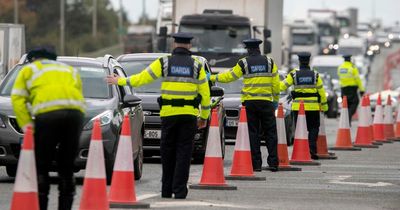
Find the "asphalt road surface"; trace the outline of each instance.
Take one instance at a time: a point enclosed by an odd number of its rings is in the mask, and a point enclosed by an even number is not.
[[[320,160],[321,166],[303,166],[301,172],[278,172],[274,173],[269,171],[257,172],[256,175],[266,177],[266,181],[227,181],[228,184],[237,186],[238,190],[232,191],[190,190],[187,200],[164,199],[160,197],[161,179],[161,167],[159,158],[146,159],[142,179],[136,182],[136,194],[138,199],[144,202],[150,203],[152,209],[268,209],[362,209],[366,210],[373,209],[400,209],[400,141],[392,144],[386,144],[377,149],[362,149],[362,151],[336,151],[339,160]],[[9,209],[13,186],[13,179],[6,176],[4,167],[0,167],[0,209]],[[326,120],[328,144],[332,146],[335,142],[338,125],[338,119]],[[192,165],[189,183],[198,183],[201,177],[202,165]],[[229,173],[232,160],[233,145],[227,145],[227,152],[225,160],[225,174]],[[74,204],[74,209],[79,209],[79,205],[82,185],[83,171],[77,174],[79,184]],[[57,209],[57,186],[52,184],[49,209]],[[378,62],[381,63],[387,53],[385,49],[375,60],[371,75],[378,75],[380,70]],[[369,90],[379,90],[381,84],[379,79],[370,79]],[[352,138],[354,141],[357,122],[353,122]],[[266,150],[263,146],[263,159],[266,163]],[[293,149],[289,147],[289,154]]]

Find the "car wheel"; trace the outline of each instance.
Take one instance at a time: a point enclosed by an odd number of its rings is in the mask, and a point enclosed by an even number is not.
[[[6,172],[9,177],[15,177],[16,175],[17,169],[17,165],[8,165],[10,166],[6,166]]]
[[[224,130],[223,128],[221,134],[220,132],[221,146],[221,151],[222,159],[224,159],[225,155],[225,137]]]
[[[112,180],[113,168],[114,164],[114,160],[112,160],[108,159],[106,162],[105,168],[106,172],[106,179],[107,185],[110,185]]]
[[[134,161],[134,172],[135,180],[140,180],[142,176],[143,164],[144,155],[143,152],[143,147],[140,147],[139,153],[138,154],[135,160]]]

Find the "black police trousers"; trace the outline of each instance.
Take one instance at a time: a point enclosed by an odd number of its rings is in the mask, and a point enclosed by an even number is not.
[[[173,192],[175,198],[185,199],[188,192],[187,185],[194,142],[194,137],[197,130],[197,117],[190,115],[178,115],[176,116],[162,117],[161,120],[162,129],[161,140],[161,148],[160,148],[162,168],[162,197],[171,197]]]
[[[252,158],[253,169],[261,169],[262,163],[262,156],[260,148],[261,141],[261,137],[266,137],[266,142],[268,153],[267,163],[271,167],[278,167],[277,144],[277,132],[276,125],[275,110],[272,102],[264,100],[248,100],[244,102],[246,109],[247,117]]]
[[[347,96],[348,106],[349,118],[349,122],[351,126],[351,121],[352,117],[356,112],[358,107],[359,101],[358,91],[358,87],[356,86],[350,86],[348,87],[343,87],[341,90],[342,97],[345,96]]]
[[[307,125],[308,135],[309,147],[311,156],[316,156],[317,154],[317,141],[319,132],[320,122],[320,112],[318,111],[305,111],[306,121]],[[295,125],[297,124],[298,112],[299,111],[292,111],[293,115],[294,115]]]
[[[57,169],[59,177],[58,190],[59,190],[58,205],[58,210],[70,210],[72,207],[73,200],[75,193],[75,180],[73,174],[74,160],[76,156],[80,137],[83,125],[83,113],[76,110],[59,110],[41,114],[35,116],[34,126],[35,152],[37,168],[38,180],[39,202],[41,210],[47,210],[48,198],[50,187],[50,182],[49,171],[54,159],[57,163]]]

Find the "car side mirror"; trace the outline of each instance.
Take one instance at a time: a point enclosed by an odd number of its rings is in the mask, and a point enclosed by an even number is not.
[[[125,95],[125,97],[123,99],[123,106],[126,107],[133,107],[138,105],[142,103],[141,102],[142,100],[138,97],[134,95]]]
[[[216,86],[212,86],[211,89],[211,97],[222,97],[224,94],[224,89],[221,87]]]

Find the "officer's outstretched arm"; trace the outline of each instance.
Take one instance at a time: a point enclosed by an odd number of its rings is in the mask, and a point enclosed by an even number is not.
[[[161,77],[162,73],[162,67],[160,59],[156,59],[158,60],[153,61],[150,65],[139,73],[131,76],[127,78],[122,78],[118,79],[118,85],[122,86],[127,85],[129,85],[133,87],[137,87],[145,85],[151,83]]]
[[[358,84],[359,91],[364,92],[365,92],[365,89],[360,78],[358,69],[357,67],[353,67],[354,69],[353,68],[355,79],[356,77],[357,86]]]
[[[290,73],[286,76],[285,80],[281,81],[280,84],[280,91],[284,91],[288,89],[292,84],[293,86],[293,79],[291,74]],[[278,76],[279,78],[279,75]]]
[[[201,96],[201,110],[200,117],[203,119],[208,119],[210,112],[210,91],[208,82],[206,78],[206,74],[204,68],[205,67],[202,67],[199,73],[199,77],[198,92]]]
[[[16,117],[18,125],[24,130],[24,129],[27,125],[32,123],[32,118],[27,106],[27,104],[29,101],[29,91],[26,86],[26,82],[28,79],[31,74],[32,76],[32,71],[30,67],[29,66],[25,66],[18,75],[15,82],[12,90],[11,97],[12,104]]]
[[[317,85],[316,84],[318,92],[318,93],[320,96],[320,100],[322,111],[328,111],[328,106],[325,90],[324,88],[322,79],[319,76],[318,78]]]
[[[212,82],[216,82],[227,83],[232,82],[238,79],[243,76],[242,68],[238,63],[231,69],[227,71],[225,71],[216,75],[211,75],[210,79]]]
[[[273,70],[272,68],[272,73],[275,74],[275,75],[272,80],[272,89],[273,87],[272,92],[274,101],[277,102],[279,101],[280,87],[280,83],[279,78],[278,69],[275,63],[274,62]]]

